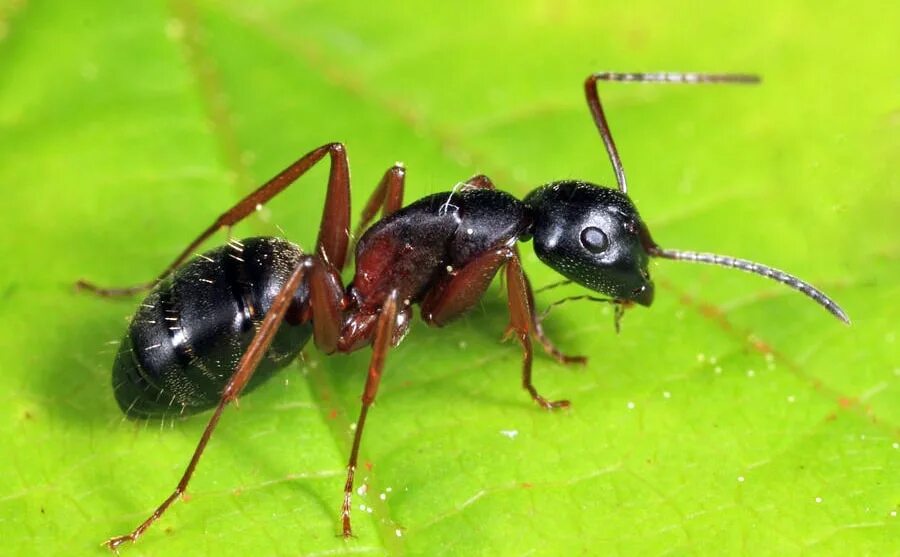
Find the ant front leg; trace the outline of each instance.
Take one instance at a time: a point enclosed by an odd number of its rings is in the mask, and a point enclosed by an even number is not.
[[[534,293],[527,275],[524,271],[520,269],[524,280],[531,320],[532,327],[531,332],[541,345],[546,353],[563,365],[574,364],[586,365],[588,357],[581,355],[569,355],[561,351],[552,341],[547,335],[543,329],[540,319],[536,313],[535,308]],[[517,257],[519,257],[518,250],[516,250]]]
[[[218,423],[225,407],[237,398],[248,383],[271,344],[298,289],[303,281],[312,259],[307,257],[300,262],[276,296],[252,340],[240,360],[234,373],[223,391],[219,402],[204,431],[187,467],[173,492],[164,500],[150,516],[129,534],[112,538],[106,541],[105,546],[114,551],[125,542],[135,542],[156,520],[160,518],[176,499],[183,495],[202,455]]]
[[[562,364],[579,364],[583,365],[587,363],[587,357],[579,355],[570,356],[558,349],[544,331],[539,319],[535,312],[535,306],[533,292],[530,282],[526,274],[522,271],[528,296],[528,303],[531,315],[531,332],[541,345],[546,353]],[[468,187],[480,189],[496,189],[491,179],[484,175],[477,175],[464,182],[463,187]],[[516,249],[516,256],[519,257],[518,250]]]
[[[344,146],[339,143],[331,143],[318,148],[303,156],[224,213],[185,248],[159,276],[150,282],[128,287],[111,288],[101,287],[91,282],[80,280],[75,284],[77,288],[87,290],[104,297],[124,296],[151,289],[189,258],[201,244],[222,228],[233,226],[255,211],[261,206],[283,191],[327,155],[332,159],[325,204],[315,252],[338,269],[344,268],[349,239],[350,203],[350,190],[348,160]]]
[[[360,446],[368,410],[374,401],[380,382],[387,354],[392,345],[396,324],[396,318],[398,310],[398,294],[395,289],[389,296],[381,310],[376,326],[372,346],[372,353],[366,382],[361,399],[362,405],[356,425],[351,452],[347,467],[347,475],[341,512],[342,528],[343,537],[347,538],[352,535],[351,520],[351,505],[354,477],[357,465]]]
[[[532,397],[534,401],[546,409],[551,410],[570,407],[570,402],[566,400],[549,401],[538,393],[532,382],[532,363],[533,355],[530,334],[538,334],[536,330],[532,328],[536,322],[530,285],[522,269],[518,254],[514,253],[507,264],[506,273],[508,296],[508,304],[511,318],[508,334],[515,334],[523,349],[523,361],[522,384]],[[541,332],[539,338],[543,338],[553,350],[557,350]],[[586,362],[585,357],[571,357],[575,361]]]
[[[511,321],[507,333],[515,333],[523,348],[523,363],[522,380],[523,386],[537,403],[548,409],[569,406],[569,401],[548,401],[536,391],[531,379],[533,354],[530,335],[534,333],[535,316],[530,303],[530,289],[520,265],[516,251],[506,246],[485,252],[462,267],[447,275],[427,293],[421,304],[422,318],[430,325],[440,327],[460,316],[477,304],[486,291],[501,266],[507,263],[507,279],[508,299]]]

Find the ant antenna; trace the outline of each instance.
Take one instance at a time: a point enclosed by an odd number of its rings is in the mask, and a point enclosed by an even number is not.
[[[782,283],[808,296],[846,324],[850,325],[850,319],[834,300],[810,284],[794,276],[780,270],[747,260],[714,254],[688,251],[663,249],[653,245],[647,252],[652,256],[675,260],[680,260],[710,264],[734,268],[766,277]]]
[[[691,84],[712,83],[755,84],[761,81],[760,76],[749,74],[718,74],[661,72],[655,73],[635,73],[601,72],[590,75],[586,80],[584,86],[589,109],[600,134],[616,176],[618,188],[622,193],[627,193],[627,187],[624,168],[613,139],[597,91],[597,81],[630,82],[653,82]]]

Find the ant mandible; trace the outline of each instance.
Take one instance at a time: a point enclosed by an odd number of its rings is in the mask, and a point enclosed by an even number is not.
[[[356,274],[346,288],[341,278],[350,242],[350,188],[347,156],[343,144],[331,143],[309,152],[227,211],[185,248],[154,281],[129,288],[102,288],[82,280],[77,286],[107,297],[151,291],[133,318],[114,363],[113,384],[118,405],[129,418],[195,413],[214,407],[214,411],[175,490],[133,532],[106,541],[110,550],[141,536],[184,491],[226,406],[291,362],[312,335],[315,346],[324,353],[351,352],[371,344],[372,354],[348,464],[341,514],[343,536],[351,536],[350,505],[355,470],[367,414],[375,398],[388,352],[407,334],[414,304],[419,304],[424,322],[440,328],[476,305],[500,269],[504,266],[511,332],[523,349],[522,384],[537,404],[548,410],[568,407],[568,400],[549,400],[539,394],[532,382],[532,335],[552,357],[563,363],[585,363],[585,357],[564,355],[545,334],[535,310],[533,293],[515,244],[532,238],[538,258],[571,281],[607,296],[616,306],[617,323],[625,306],[652,304],[654,288],[647,269],[651,257],[699,262],[731,267],[774,279],[804,293],[847,324],[850,320],[838,305],[815,287],[784,272],[753,262],[720,255],[660,248],[654,241],[627,194],[625,174],[597,92],[597,81],[689,83],[758,83],[755,75],[683,73],[596,73],[583,83],[588,105],[615,172],[618,190],[569,179],[538,187],[521,201],[499,189],[484,175],[475,176],[453,191],[431,195],[402,207],[405,169],[398,163],[385,173],[362,213],[355,254]],[[325,207],[314,254],[307,254],[285,240],[262,237],[235,241],[186,261],[202,243],[220,229],[232,227],[282,191],[328,155],[331,162]],[[380,209],[381,219],[368,227]]]

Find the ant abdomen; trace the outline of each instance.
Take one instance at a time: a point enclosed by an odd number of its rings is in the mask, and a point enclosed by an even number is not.
[[[196,257],[154,288],[140,306],[123,339],[113,368],[113,387],[118,404],[126,415],[133,418],[190,414],[214,407],[273,300],[303,256],[296,246],[278,238],[251,238],[240,242],[236,240]],[[290,317],[299,316],[308,299],[308,289],[304,283],[296,293],[292,308],[244,393],[261,384],[296,357],[311,335],[311,326]]]

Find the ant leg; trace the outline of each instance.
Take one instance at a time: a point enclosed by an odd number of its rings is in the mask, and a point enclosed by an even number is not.
[[[492,190],[496,189],[491,179],[484,175],[477,175],[472,177],[463,183],[463,188],[487,189]]]
[[[522,385],[530,394],[535,402],[548,410],[570,407],[570,402],[566,400],[549,401],[538,393],[532,382],[532,348],[530,336],[533,332],[534,313],[530,300],[530,288],[521,267],[518,255],[514,253],[506,266],[506,272],[508,295],[508,303],[511,319],[507,334],[515,334],[523,349],[523,360]]]
[[[527,290],[529,307],[531,311],[532,333],[538,340],[546,352],[552,357],[562,364],[570,364],[575,363],[582,364],[586,364],[587,360],[586,356],[569,356],[558,349],[546,335],[534,310],[535,306],[532,288],[527,276],[523,271]],[[475,175],[464,183],[464,187],[471,187],[481,189],[496,189],[491,179],[484,175]],[[516,256],[518,256],[518,251],[516,248]]]
[[[355,230],[354,237],[358,240],[369,226],[380,208],[382,217],[388,216],[402,207],[406,172],[405,167],[398,163],[389,169],[384,175],[363,210],[359,224]],[[469,187],[483,189],[495,189],[493,183],[487,176],[477,175],[463,183],[463,187]]]
[[[360,238],[380,209],[383,218],[395,212],[402,207],[404,190],[406,169],[402,164],[398,163],[385,172],[378,185],[368,201],[362,213],[360,222],[355,231],[354,238]]]
[[[440,327],[472,308],[481,298],[501,266],[507,264],[507,279],[508,299],[511,321],[507,334],[514,332],[522,345],[524,353],[522,378],[523,386],[537,403],[548,409],[569,406],[568,401],[548,401],[536,392],[531,380],[532,352],[530,334],[536,334],[536,321],[527,280],[521,269],[516,251],[505,247],[483,253],[460,269],[451,272],[426,294],[421,304],[421,313],[423,320],[430,325]]]
[[[545,351],[548,354],[562,364],[570,364],[575,363],[582,364],[586,364],[587,360],[586,356],[569,356],[557,348],[545,333],[538,318],[534,310],[535,306],[532,287],[527,276],[523,270],[523,275],[525,279],[532,322],[532,334],[538,339]],[[484,175],[475,175],[464,183],[464,187],[471,187],[481,189],[496,189],[491,179]],[[518,257],[518,251],[516,248],[516,254]]]
[[[532,327],[531,332],[541,345],[546,353],[562,364],[578,364],[585,365],[588,357],[580,355],[568,355],[558,349],[544,331],[540,319],[537,315],[535,310],[534,293],[529,279],[526,273],[522,270],[527,296],[528,306]],[[518,251],[516,248],[516,256],[519,257]]]
[[[439,280],[437,284],[426,293],[420,305],[422,318],[430,326],[442,327],[475,306],[485,293],[500,267],[515,255],[512,249],[505,247],[488,251],[478,256],[461,268],[453,270]]]
[[[347,467],[347,475],[341,512],[342,528],[343,537],[347,538],[352,535],[352,531],[350,518],[351,512],[351,504],[354,476],[357,465],[359,450],[368,410],[374,401],[379,385],[387,354],[392,345],[396,323],[398,296],[397,290],[393,290],[382,308],[376,325],[372,347],[372,355],[369,366],[367,378],[362,397],[362,403],[360,413],[356,425],[352,447]]]
[[[206,446],[218,423],[225,406],[236,399],[249,381],[266,352],[280,326],[297,290],[301,285],[312,258],[304,258],[294,270],[285,284],[278,293],[260,325],[250,344],[244,353],[234,373],[223,391],[219,402],[204,431],[189,463],[175,489],[150,516],[129,534],[112,538],[105,542],[106,547],[114,551],[125,542],[135,542],[153,522],[160,518],[173,502],[184,493]]]
[[[105,288],[84,280],[78,280],[76,288],[87,290],[104,297],[124,296],[151,289],[190,257],[200,245],[221,228],[233,226],[252,213],[261,205],[267,202],[280,193],[327,155],[332,157],[326,199],[316,247],[316,251],[338,269],[342,268],[345,261],[349,238],[350,200],[349,167],[345,148],[341,143],[332,143],[320,147],[303,156],[224,213],[183,250],[179,256],[156,278],[149,282],[129,287]]]
[[[626,73],[602,72],[590,75],[585,81],[584,86],[588,106],[605,146],[615,173],[619,190],[623,193],[627,193],[627,187],[624,169],[609,128],[597,91],[597,81],[685,83],[689,84],[704,83],[736,83],[751,84],[760,82],[759,76],[747,74],[716,74],[694,73]]]
[[[333,354],[338,348],[343,320],[344,296],[344,289],[339,271],[319,258],[315,258],[316,262],[311,265],[309,276],[310,306],[312,314],[313,337],[316,347],[326,354]]]
[[[388,216],[402,207],[405,182],[406,168],[398,162],[386,172],[368,201],[362,213],[361,218],[354,235],[358,239],[364,233],[380,209],[382,218]],[[495,189],[493,183],[487,176],[477,175],[464,182],[463,187],[470,187],[482,189]]]

